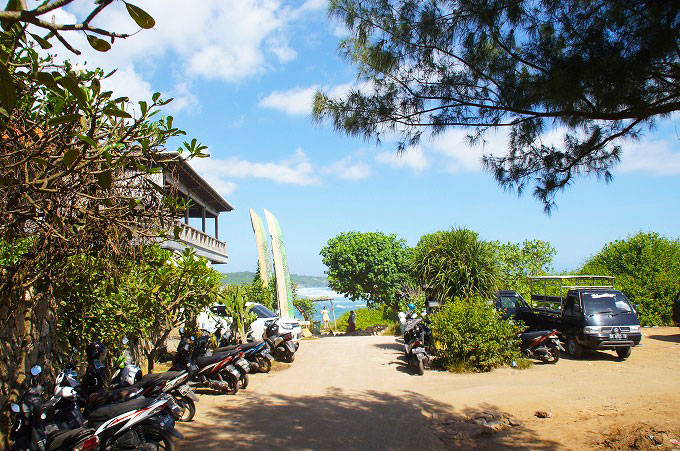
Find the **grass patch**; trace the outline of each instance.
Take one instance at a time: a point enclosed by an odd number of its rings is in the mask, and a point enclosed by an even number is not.
[[[514,368],[520,370],[528,369],[532,367],[533,367],[534,363],[531,359],[524,358],[520,358],[515,360],[515,364]]]

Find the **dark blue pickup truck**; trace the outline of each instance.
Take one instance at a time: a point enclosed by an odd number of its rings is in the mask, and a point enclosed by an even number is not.
[[[566,343],[566,348],[569,355],[575,358],[580,357],[584,349],[614,350],[620,359],[624,359],[630,356],[632,348],[640,343],[641,339],[640,323],[634,307],[623,293],[614,289],[614,278],[606,276],[542,276],[530,278],[532,306],[514,291],[501,291],[497,292],[496,307],[506,318],[510,317],[523,321],[530,330],[557,329]]]

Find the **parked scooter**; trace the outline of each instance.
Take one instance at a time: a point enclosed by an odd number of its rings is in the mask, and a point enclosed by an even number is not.
[[[430,351],[433,345],[433,338],[431,329],[424,319],[415,317],[414,313],[410,312],[407,316],[404,335],[404,345],[406,357],[410,365],[413,366],[419,375],[423,375],[425,367],[429,366],[431,358]]]
[[[244,357],[245,354],[239,345],[233,345],[209,351],[208,347],[211,338],[209,334],[204,334],[196,341],[194,355],[197,362],[204,358],[208,358],[213,359],[221,357],[233,357],[233,365],[239,374],[239,384],[241,389],[247,388],[249,381],[248,373],[251,369],[250,363]]]
[[[278,319],[275,320],[267,321],[263,338],[268,344],[273,351],[273,356],[278,359],[291,364],[295,358],[295,353],[298,348],[298,344],[293,341],[293,337],[291,332],[281,333],[278,323]]]
[[[87,424],[88,428],[80,427],[72,430],[62,431],[55,430],[50,433],[47,427],[54,418],[53,404],[42,402],[43,388],[37,381],[43,369],[37,365],[31,369],[30,385],[18,402],[10,404],[13,420],[10,436],[14,444],[12,449],[17,451],[90,450],[117,448],[144,449],[150,447],[156,449],[159,445],[167,449],[173,449],[172,435],[183,439],[181,434],[174,429],[174,416],[180,414],[180,409],[168,394],[155,399],[138,399],[110,406],[105,406],[93,411]]]
[[[244,358],[249,362],[250,366],[251,372],[257,372],[268,373],[271,369],[271,363],[274,359],[270,352],[269,344],[263,340],[258,341],[252,341],[242,344],[234,344],[217,348],[212,352],[216,353],[236,350],[237,349],[244,353]]]
[[[143,396],[155,396],[161,393],[167,393],[173,396],[174,400],[184,410],[179,420],[184,422],[192,420],[196,412],[195,403],[199,399],[188,384],[189,374],[188,370],[180,371],[170,371],[163,373],[142,375],[142,369],[132,361],[131,355],[127,349],[117,371],[114,374],[110,386],[112,390],[114,390],[126,387],[141,388],[146,390]],[[125,345],[129,342],[125,338],[122,343]]]
[[[233,364],[234,360],[243,356],[241,352],[235,354],[210,356],[199,356],[200,348],[196,347],[192,347],[193,337],[182,336],[178,345],[177,350],[171,369],[175,371],[188,371],[189,375],[189,385],[195,386],[200,385],[204,385],[216,390],[229,394],[237,394],[239,387],[239,382],[240,374]]]
[[[537,359],[545,363],[556,363],[560,357],[560,351],[564,352],[565,350],[560,342],[557,330],[540,330],[542,331],[528,332],[518,334],[521,341],[520,347],[523,354],[527,357]]]

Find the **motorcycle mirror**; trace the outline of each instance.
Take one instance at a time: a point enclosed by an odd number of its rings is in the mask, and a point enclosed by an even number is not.
[[[38,376],[42,371],[42,369],[40,365],[36,365],[32,367],[30,371],[33,376]]]
[[[78,348],[74,346],[72,348],[72,352],[74,353],[78,353]]]
[[[179,330],[180,334],[183,334],[185,329],[183,328],[185,327],[180,327]]]
[[[129,341],[127,337],[124,337],[122,341],[123,345],[127,345]]]
[[[15,413],[20,413],[21,410],[19,405],[15,403],[11,403],[10,408],[11,406],[11,411]]]
[[[196,339],[194,338],[196,337],[192,336],[190,338],[192,341]]]

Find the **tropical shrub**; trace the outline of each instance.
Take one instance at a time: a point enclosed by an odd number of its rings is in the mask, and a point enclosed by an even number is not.
[[[680,289],[680,238],[671,239],[654,232],[640,232],[622,240],[617,240],[605,245],[601,251],[588,259],[579,272],[585,274],[611,275],[616,277],[616,287],[626,294],[636,306],[640,320],[643,325],[672,325],[672,301]]]
[[[298,298],[296,297],[293,302],[294,307],[296,308],[305,321],[312,321],[315,311],[316,311],[312,300],[307,298]]]
[[[342,233],[328,241],[327,245],[320,252],[324,264],[329,268],[326,272],[330,288],[354,301],[361,299],[366,301],[371,306],[382,304],[395,308],[402,296],[403,284],[409,280],[408,261],[410,250],[403,239],[398,239],[395,234],[387,235],[381,232],[362,233],[353,231]]]
[[[443,302],[458,298],[464,299],[476,295],[488,298],[492,296],[496,288],[499,277],[499,272],[494,246],[490,243],[479,240],[477,233],[467,229],[453,229],[446,231],[440,231],[422,236],[417,245],[413,250],[411,264],[411,271],[413,279],[425,289],[426,293],[434,299]]]
[[[437,357],[446,368],[455,368],[467,371],[488,371],[494,368],[510,364],[520,357],[518,333],[518,325],[502,319],[499,312],[485,299],[477,296],[467,299],[456,298],[453,302],[447,303],[436,313],[431,316],[431,322]]]
[[[246,303],[251,300],[248,296],[248,287],[244,287],[236,285],[227,285],[220,292],[220,299],[225,305],[227,315],[233,319],[232,326],[235,330],[236,335],[236,339],[243,343],[247,340],[247,332],[252,322],[257,319],[256,315]]]
[[[384,306],[380,306],[373,308],[361,308],[354,310],[356,314],[356,329],[365,329],[369,327],[388,327],[398,321],[396,313],[388,307]],[[346,312],[337,319],[338,330],[345,331],[347,329],[350,312]]]

